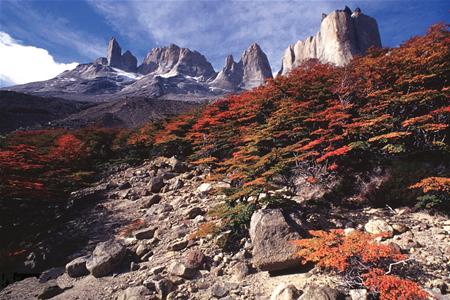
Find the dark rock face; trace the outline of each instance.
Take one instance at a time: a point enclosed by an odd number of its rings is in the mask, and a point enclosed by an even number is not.
[[[136,72],[137,70],[137,60],[135,56],[129,51],[128,50],[122,55],[121,59],[122,63],[122,68],[124,71],[131,72]]]
[[[114,67],[121,68],[122,66],[122,53],[121,55],[122,50],[115,38],[111,38],[108,45],[107,57],[108,63],[109,66]]]
[[[368,48],[372,46],[381,47],[381,41],[377,23],[375,19],[363,14],[358,7],[353,13],[347,6],[344,10],[337,10],[327,15],[323,14],[320,30],[314,37],[309,37],[290,46],[286,49],[282,61],[282,68],[279,73],[284,75],[304,61],[310,59],[319,59],[321,62],[330,63],[340,66],[347,64],[355,55],[364,55]]]
[[[212,83],[212,86],[225,90],[234,91],[241,89],[251,89],[264,83],[267,78],[272,78],[271,68],[267,57],[258,44],[253,43],[249,48],[245,50],[241,57],[240,61],[236,63],[231,55],[226,58],[225,65],[221,72],[217,76]]]
[[[137,60],[135,56],[128,50],[122,55],[122,50],[119,44],[114,37],[109,42],[108,48],[107,59],[107,65],[113,67],[121,69],[127,72],[136,72],[137,68]],[[103,60],[101,60],[102,63],[103,65]]]
[[[194,77],[200,77],[203,79],[207,79],[212,77],[216,74],[212,66],[203,55],[196,51],[192,51],[186,48],[181,48],[176,45],[172,44],[167,47],[159,48],[155,48],[147,55],[142,64],[138,69],[139,72],[143,74],[148,74],[153,73],[164,76],[173,76],[179,74]]]

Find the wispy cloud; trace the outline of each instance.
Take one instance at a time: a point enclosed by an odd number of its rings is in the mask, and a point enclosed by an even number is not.
[[[19,41],[16,40],[6,33],[0,31],[0,87],[8,86],[12,85],[44,80],[52,78],[62,72],[76,67],[77,63],[73,63],[67,64],[55,62],[54,58],[45,49],[24,45]]]
[[[77,52],[78,56],[87,60],[91,60],[96,57],[104,56],[106,47],[105,45],[107,36],[100,38],[89,33],[78,30],[64,18],[43,10],[38,11],[31,6],[31,2],[17,0],[13,1],[5,0],[1,0],[1,6],[3,16],[8,16],[8,20],[2,16],[1,20],[3,30],[9,33],[27,40],[34,42],[45,48],[49,48],[57,46],[62,49],[70,49],[70,52]],[[15,22],[8,22],[11,18]]]
[[[286,47],[300,38],[315,34],[320,24],[321,13],[344,7],[343,2],[329,1],[184,1],[131,1],[125,2],[98,0],[87,0],[95,9],[101,13],[120,34],[132,39],[147,40],[149,44],[160,45],[174,43],[197,50],[207,55],[216,68],[221,68],[226,55],[231,54],[239,56],[244,49],[254,41],[258,42],[269,57],[273,69],[277,70],[280,66],[281,55]]]

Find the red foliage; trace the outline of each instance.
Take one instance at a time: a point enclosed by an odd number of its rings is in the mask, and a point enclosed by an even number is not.
[[[424,300],[432,298],[431,295],[426,292],[416,283],[410,280],[403,279],[393,275],[386,275],[384,271],[377,268],[375,268],[370,270],[367,274],[363,274],[364,281],[364,285],[369,288],[369,290],[373,291],[379,294],[380,300]]]

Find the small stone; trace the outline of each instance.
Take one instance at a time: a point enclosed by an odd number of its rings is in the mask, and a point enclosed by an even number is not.
[[[164,266],[159,266],[155,267],[154,266],[151,270],[150,268],[150,273],[154,275],[157,275],[161,273],[165,268]]]
[[[150,228],[146,228],[138,230],[134,232],[134,237],[139,240],[148,239],[154,238],[153,237],[156,229],[152,227],[148,227]]]
[[[147,253],[151,250],[150,245],[143,243],[142,243],[138,245],[135,252],[138,257],[141,257]]]
[[[212,185],[209,183],[202,183],[197,189],[197,191],[203,194],[208,194],[212,189]]]
[[[270,300],[297,300],[301,293],[294,285],[288,285],[284,283],[281,283],[274,289],[271,295]]]
[[[354,232],[355,232],[355,229],[353,228],[346,228],[344,229],[344,233],[345,235],[349,235]]]
[[[65,270],[65,268],[59,267],[55,268],[52,268],[41,273],[41,274],[39,277],[39,281],[40,283],[44,283],[50,280],[56,279],[63,274],[64,274]]]
[[[205,213],[206,212],[199,207],[195,207],[190,209],[185,214],[188,219],[192,219],[200,215],[204,215]]]
[[[338,291],[329,287],[323,286],[325,287],[319,287],[314,285],[310,285],[304,290],[304,294],[297,299],[300,300],[337,300],[342,298],[342,294]]]
[[[130,287],[122,291],[117,298],[117,300],[141,300],[146,299],[145,296],[150,295],[151,291],[145,286],[137,286],[135,287]]]
[[[155,283],[155,287],[158,294],[161,299],[166,299],[167,296],[170,292],[175,290],[177,288],[176,287],[172,281],[168,279],[161,279]]]
[[[198,269],[202,268],[205,260],[205,255],[199,250],[192,250],[187,253],[185,257],[185,265],[191,268]]]
[[[351,300],[367,300],[367,296],[368,294],[366,289],[353,289],[349,291],[349,294],[351,298]]]
[[[400,224],[396,223],[398,224],[393,224],[392,227],[394,231],[394,233],[399,234],[403,233],[407,231],[408,231],[408,227],[402,224]]]
[[[178,262],[173,262],[173,263],[169,265],[168,270],[169,274],[181,277],[186,279],[190,279],[194,278],[196,274],[196,270],[192,268],[187,267],[185,264]]]
[[[169,245],[168,249],[174,251],[179,251],[185,249],[188,244],[188,240],[182,240],[180,241],[176,241]]]
[[[211,288],[211,295],[216,297],[221,298],[227,295],[229,292],[228,288],[222,283],[220,282],[216,282]]]
[[[249,269],[246,263],[242,262],[238,262],[233,268],[232,272],[235,279],[239,281],[246,277],[249,273]]]
[[[140,267],[139,264],[135,263],[136,262],[131,262],[130,265],[130,271],[135,271],[139,270]]]
[[[164,181],[162,176],[156,176],[158,177],[153,177],[150,181],[148,185],[148,187],[151,192],[156,193],[160,192],[161,190],[164,186]]]
[[[88,257],[84,256],[86,257],[79,257],[66,264],[65,268],[69,276],[75,278],[90,274],[86,267],[86,264]]]
[[[153,194],[155,195],[144,197],[142,199],[140,208],[142,209],[146,209],[151,207],[151,206],[160,202],[161,198],[162,197],[158,194]]]

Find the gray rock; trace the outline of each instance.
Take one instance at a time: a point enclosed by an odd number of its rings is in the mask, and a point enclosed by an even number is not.
[[[196,269],[192,268],[191,268],[180,262],[173,262],[173,263],[169,265],[168,270],[169,274],[187,279],[191,279],[195,277],[196,273]]]
[[[149,190],[154,193],[156,193],[160,192],[162,188],[163,188],[165,184],[164,183],[163,177],[159,176],[157,176],[152,178],[148,185]]]
[[[147,287],[143,286],[137,286],[135,287],[130,287],[122,291],[117,298],[117,300],[143,300],[148,299],[145,297],[151,294],[151,292]]]
[[[149,208],[153,205],[160,202],[161,198],[162,197],[158,194],[153,194],[155,195],[144,197],[143,197],[141,201],[141,205],[140,208],[145,209]]]
[[[185,249],[188,244],[188,240],[183,240],[179,241],[176,241],[172,243],[168,246],[168,249],[174,251],[179,251]]]
[[[297,300],[301,294],[301,291],[297,289],[294,285],[288,285],[284,283],[281,283],[274,289],[271,295],[270,300]]]
[[[246,263],[244,262],[239,262],[235,264],[232,270],[233,277],[238,280],[242,280],[244,278],[248,275],[250,271]]]
[[[87,261],[86,266],[90,273],[95,277],[100,277],[105,276],[111,273],[116,266],[120,264],[126,253],[126,248],[122,244],[114,240],[110,240],[105,242],[99,243],[94,250],[91,258]]]
[[[41,273],[41,274],[39,277],[39,281],[40,283],[44,283],[50,280],[53,280],[64,274],[65,270],[63,267],[55,267]]]
[[[46,284],[45,284],[41,291],[39,293],[37,297],[39,299],[49,299],[54,297],[64,292],[64,290],[55,283],[57,282],[50,282]]]
[[[345,10],[337,10],[323,17],[320,27],[320,31],[313,37],[309,37],[303,41],[297,41],[297,43],[288,47],[285,51],[282,61],[282,67],[279,73],[284,75],[308,59],[317,59],[324,63],[331,63],[340,66],[345,65],[356,55],[364,55],[367,49],[372,46],[381,47],[381,40],[376,20],[359,12],[352,13],[350,9],[346,8]]]
[[[176,288],[175,284],[170,280],[168,279],[162,279],[156,282],[155,283],[155,287],[158,294],[161,299],[166,299],[167,295],[171,292],[175,290]]]
[[[346,298],[340,292],[336,290],[329,287],[319,287],[314,285],[310,285],[305,289],[303,294],[297,299],[300,300],[343,300]]]
[[[89,258],[85,256],[83,257],[79,257],[66,264],[65,268],[69,276],[74,278],[83,276],[89,274],[89,272],[86,267],[86,263],[88,259]]]
[[[135,251],[135,252],[138,257],[142,257],[143,256],[147,253],[151,251],[151,245],[146,244],[144,243],[140,243],[137,247]]]
[[[254,266],[261,270],[268,271],[274,271],[292,268],[300,265],[299,260],[295,255],[297,249],[290,243],[290,241],[302,238],[300,232],[302,224],[300,220],[293,215],[287,215],[290,220],[288,222],[280,209],[262,209],[257,211],[252,215],[249,232],[253,247],[252,252],[253,256],[252,262]]]
[[[220,282],[216,282],[211,288],[211,295],[215,297],[222,298],[226,296],[229,292],[229,290],[227,286],[224,283]]]
[[[141,229],[136,231],[133,233],[135,238],[139,240],[148,239],[149,239],[153,238],[156,228],[152,227],[148,227],[148,228]]]

